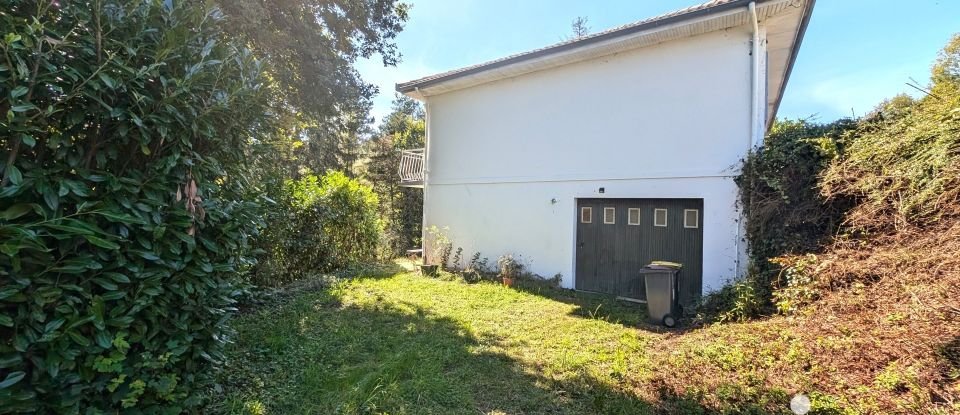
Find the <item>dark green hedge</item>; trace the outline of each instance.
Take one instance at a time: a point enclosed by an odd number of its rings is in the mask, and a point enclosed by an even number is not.
[[[244,169],[251,141],[262,125],[264,90],[258,64],[244,50],[223,39],[220,14],[200,1],[40,1],[0,1],[0,171],[4,172],[0,192],[0,412],[69,413],[177,413],[196,403],[198,386],[221,357],[226,328],[224,322],[243,286],[237,277],[249,264],[247,239],[257,228],[259,216]]]

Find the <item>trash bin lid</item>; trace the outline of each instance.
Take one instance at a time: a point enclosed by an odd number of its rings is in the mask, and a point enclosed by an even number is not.
[[[678,270],[682,268],[682,264],[673,262],[665,261],[653,261],[645,267],[647,268],[654,269],[665,269]]]

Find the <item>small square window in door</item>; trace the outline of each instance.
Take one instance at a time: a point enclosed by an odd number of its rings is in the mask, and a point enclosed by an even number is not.
[[[604,207],[603,224],[615,224],[615,219],[616,209],[613,207]]]
[[[590,207],[581,207],[580,216],[580,222],[583,223],[587,224],[592,223],[592,208]]]
[[[699,227],[699,210],[695,209],[684,209],[684,228],[689,228],[694,229]]]
[[[668,213],[667,209],[654,209],[654,227],[667,227]]]

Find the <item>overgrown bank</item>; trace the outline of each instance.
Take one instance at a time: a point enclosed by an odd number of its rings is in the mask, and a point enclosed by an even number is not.
[[[750,276],[708,303],[722,321],[744,321],[764,315],[785,314],[762,322],[712,327],[676,342],[720,346],[731,352],[754,348],[757,336],[739,327],[769,327],[771,331],[757,331],[767,346],[790,345],[788,356],[804,353],[803,367],[773,362],[760,371],[759,383],[814,389],[836,409],[854,413],[950,413],[960,410],[960,265],[960,127],[960,37],[953,38],[933,67],[930,90],[918,100],[904,95],[889,100],[860,120],[817,125],[801,122],[782,123],[774,128],[763,149],[749,159],[740,181],[748,219],[752,263]],[[703,369],[720,377],[734,374],[709,364]],[[800,380],[776,378],[775,373],[802,373]],[[702,336],[706,333],[723,338],[722,343]],[[717,386],[708,381],[704,391]]]

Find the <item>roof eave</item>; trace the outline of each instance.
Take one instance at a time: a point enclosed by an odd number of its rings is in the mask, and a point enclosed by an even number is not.
[[[767,131],[769,132],[781,104],[783,98],[803,41],[808,26],[811,19],[816,0],[809,0],[805,5],[806,6],[794,43],[781,86],[779,89],[777,98],[772,109],[768,115],[767,124]]]
[[[558,45],[530,53],[524,54],[455,72],[432,79],[423,79],[395,84],[396,91],[408,95],[420,88],[424,88],[443,83],[454,79],[489,71],[526,61],[585,47],[621,37],[658,28],[667,25],[691,21],[714,14],[745,7],[753,0],[735,0],[730,2],[652,21],[572,42]],[[759,3],[772,0],[755,0]]]

